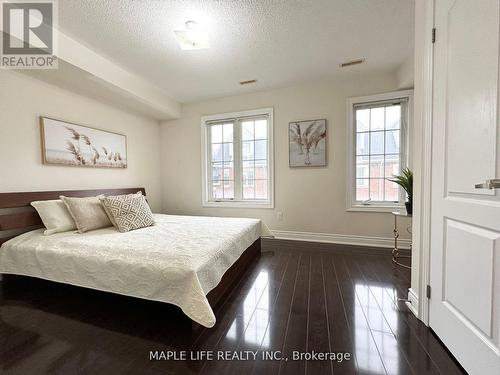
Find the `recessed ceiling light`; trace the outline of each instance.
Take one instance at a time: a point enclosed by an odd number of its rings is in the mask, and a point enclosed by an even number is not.
[[[174,33],[181,49],[182,50],[186,50],[205,49],[210,47],[209,42],[208,34],[206,30],[199,25],[194,21],[187,21],[185,24],[185,30],[178,30],[174,31]]]
[[[255,79],[251,79],[253,80],[240,81],[240,83],[239,81],[240,85],[244,85],[256,83],[258,81]]]
[[[367,59],[363,58],[361,59],[354,60],[346,62],[340,64],[341,69],[342,68],[346,67],[363,63]]]

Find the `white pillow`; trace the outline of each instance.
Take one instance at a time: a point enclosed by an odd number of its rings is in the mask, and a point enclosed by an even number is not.
[[[60,200],[49,200],[45,201],[35,201],[30,203],[37,211],[46,229],[43,235],[50,235],[56,233],[69,231],[77,229],[76,224],[69,212],[65,204]]]

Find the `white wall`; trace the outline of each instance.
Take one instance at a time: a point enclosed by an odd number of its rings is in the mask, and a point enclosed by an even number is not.
[[[395,73],[379,73],[370,75],[350,75],[349,78],[305,84],[299,86],[224,98],[184,105],[181,119],[162,122],[161,141],[163,209],[165,213],[222,216],[240,216],[261,218],[271,229],[293,231],[391,238],[393,221],[391,213],[346,212],[345,184],[346,168],[346,98],[397,90],[397,78]],[[203,208],[201,202],[201,165],[200,116],[259,108],[274,107],[275,157],[275,209]],[[292,121],[325,118],[328,122],[328,168],[292,169],[288,167],[288,123]],[[278,210],[284,213],[283,221],[276,220]]]
[[[415,71],[414,62],[414,57],[413,55],[407,59],[404,63],[400,65],[396,72],[398,89],[410,89],[414,87],[414,69]]]
[[[0,192],[78,189],[132,187],[145,187],[153,210],[159,211],[161,207],[160,178],[159,126],[157,121],[125,112],[45,83],[22,74],[8,71],[0,71]],[[98,128],[114,131],[127,135],[128,147],[128,168],[123,170],[82,168],[43,165],[41,161],[41,149],[39,119],[40,114]]]

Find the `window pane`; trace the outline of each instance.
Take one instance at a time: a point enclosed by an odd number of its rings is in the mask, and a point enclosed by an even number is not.
[[[224,142],[233,142],[233,124],[224,124],[223,127],[223,136]]]
[[[360,156],[356,157],[356,178],[368,178],[369,176],[369,164],[368,166],[369,161],[369,157],[367,156]]]
[[[254,158],[254,141],[244,141],[246,142],[242,142],[242,154],[243,160],[255,159]]]
[[[384,179],[370,179],[370,196],[371,200],[376,201],[383,201],[384,199]]]
[[[265,160],[255,161],[255,179],[268,179],[268,174],[267,161]]]
[[[211,143],[222,143],[222,125],[212,125],[211,128]]]
[[[255,139],[267,139],[267,120],[257,120],[259,121],[255,121]]]
[[[253,140],[254,138],[254,121],[246,121],[242,122],[242,140]]]
[[[400,138],[400,134],[399,130],[394,130],[396,131],[387,131],[386,134],[386,153],[399,153]]]
[[[374,131],[375,130],[383,130],[384,128],[384,107],[380,107],[376,108],[371,108],[370,110],[371,126],[370,130]]]
[[[356,111],[356,131],[359,132],[368,131],[369,129],[370,109],[359,109],[357,110]]]
[[[267,193],[268,181],[266,180],[256,180],[255,183],[255,198],[258,199],[267,199]]]
[[[384,132],[374,132],[370,133],[370,154],[383,154],[384,152]]]
[[[399,129],[400,127],[401,113],[401,106],[399,105],[392,105],[394,106],[390,106],[386,107],[386,129]]]
[[[213,163],[212,166],[212,182],[216,183],[220,182],[221,179],[222,181],[222,163]]]
[[[390,181],[385,180],[385,200],[388,201],[392,201],[394,202],[399,201],[399,189],[398,185]]]
[[[222,145],[223,144],[214,144],[211,146],[212,150],[212,161],[214,162],[221,161],[223,160]]]
[[[356,200],[360,201],[364,201],[368,199],[369,197],[369,180],[367,179],[357,179],[356,182]]]
[[[356,154],[359,155],[368,155],[369,153],[369,133],[358,133],[356,137]]]
[[[384,178],[384,156],[382,155],[377,155],[375,156],[371,156],[370,161],[370,169],[369,167],[370,178]]]
[[[230,180],[234,180],[234,172],[233,163],[231,162],[229,163],[224,163],[223,178],[223,180],[227,180],[226,181]]]
[[[242,173],[243,179],[243,185],[245,186],[249,186],[253,185],[253,181],[255,177],[254,169],[253,168],[251,169],[243,169]]]
[[[267,157],[267,141],[265,140],[261,140],[259,141],[255,141],[255,159],[266,159]]]
[[[252,169],[254,168],[255,162],[252,160],[248,161],[243,161],[242,165],[243,169],[251,168]]]
[[[215,199],[222,199],[223,197],[223,186],[220,182],[218,185],[214,184],[213,183],[212,190],[212,197]]]
[[[244,161],[242,167],[242,182],[244,187],[247,186],[253,186],[253,181],[255,178],[255,168],[254,161]]]
[[[224,155],[224,161],[233,161],[233,144],[231,143],[225,143],[224,145],[223,143]]]
[[[255,180],[249,180],[247,184],[244,185],[242,190],[243,192],[243,198],[246,199],[254,199],[255,197],[254,192]]]
[[[225,181],[224,184],[223,195],[224,193],[224,199],[234,199],[234,181]]]
[[[400,170],[399,155],[386,155],[385,160],[385,177],[387,178],[391,178],[395,175],[399,175],[400,174]]]

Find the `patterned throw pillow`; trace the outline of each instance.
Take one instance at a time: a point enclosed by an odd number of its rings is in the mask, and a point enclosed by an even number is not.
[[[117,224],[116,223],[112,212],[108,211],[107,207],[103,204],[102,199],[103,201],[104,196],[101,197],[101,202],[106,213],[109,218],[109,219],[114,227],[118,228]],[[108,198],[119,199],[125,199],[128,197],[135,196],[137,197],[142,195],[142,191],[138,191],[137,193],[128,194],[124,195],[108,196]]]
[[[101,201],[107,213],[112,216],[117,228],[121,232],[126,232],[137,229],[150,226],[155,225],[153,215],[147,202],[144,196],[133,194],[131,195],[120,196],[114,197],[110,196],[101,198]]]

